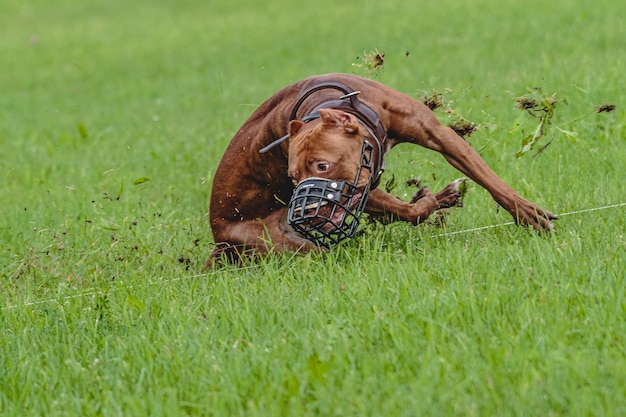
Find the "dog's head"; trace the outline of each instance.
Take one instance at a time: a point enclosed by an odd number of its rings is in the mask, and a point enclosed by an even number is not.
[[[289,205],[289,223],[299,232],[320,246],[328,246],[354,235],[368,196],[372,180],[373,160],[373,147],[367,139],[368,131],[354,115],[340,110],[330,109],[319,109],[319,122],[307,123],[297,120],[291,121],[289,127],[289,174],[296,188]]]
[[[368,132],[354,115],[340,110],[330,109],[319,109],[320,123],[308,123],[298,120],[291,121],[289,125],[289,150],[288,157],[289,175],[295,185],[310,177],[315,177],[331,179],[337,181],[353,182],[361,169],[363,144]],[[367,179],[365,175],[361,175],[358,181],[357,187],[365,186]]]

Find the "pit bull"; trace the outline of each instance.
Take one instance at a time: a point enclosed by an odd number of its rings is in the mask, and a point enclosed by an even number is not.
[[[209,211],[210,223],[216,245],[207,262],[207,267],[225,261],[236,263],[245,258],[260,256],[270,251],[293,251],[304,252],[329,248],[340,241],[353,236],[363,212],[371,217],[420,224],[434,211],[459,204],[461,180],[454,181],[435,195],[423,187],[409,203],[395,197],[377,187],[385,165],[383,156],[397,144],[408,142],[439,152],[452,165],[467,177],[486,189],[497,203],[510,213],[516,223],[540,231],[552,231],[554,215],[522,197],[495,174],[466,141],[450,128],[442,125],[426,105],[379,82],[347,74],[328,74],[307,78],[280,90],[258,107],[236,134],[228,146],[214,176]]]

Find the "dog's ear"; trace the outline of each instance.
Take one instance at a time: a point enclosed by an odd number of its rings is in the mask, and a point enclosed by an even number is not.
[[[319,112],[321,117],[322,123],[336,125],[343,128],[347,134],[357,134],[359,130],[359,123],[357,118],[353,115],[349,113],[340,110],[330,109],[320,109]]]
[[[289,135],[290,137],[294,137],[298,132],[305,124],[306,123],[299,120],[292,120],[289,124]]]

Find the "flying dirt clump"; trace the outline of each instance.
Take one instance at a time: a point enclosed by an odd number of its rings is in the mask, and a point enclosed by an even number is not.
[[[433,111],[444,106],[444,101],[442,93],[432,92],[431,93],[427,93],[422,96],[419,100],[424,104],[431,110]]]
[[[368,78],[375,78],[380,72],[384,70],[385,54],[378,51],[378,49],[368,52],[364,52],[362,57],[357,55],[356,62],[351,65],[356,69],[355,73]]]
[[[457,134],[463,138],[469,137],[471,134],[477,130],[477,126],[474,123],[464,119],[455,119],[448,124],[448,128],[449,127],[454,130]]]
[[[457,115],[454,119],[448,123],[448,127],[452,128],[457,134],[463,138],[470,136],[477,128],[476,124],[465,119],[458,115],[457,111],[450,109],[448,109],[444,112],[450,115]],[[443,95],[444,94],[434,91],[424,94],[418,99],[432,111],[442,108],[446,105]]]
[[[597,113],[610,112],[614,111],[616,109],[616,105],[608,103],[597,107],[596,110]]]

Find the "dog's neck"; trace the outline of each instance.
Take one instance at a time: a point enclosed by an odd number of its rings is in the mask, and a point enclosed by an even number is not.
[[[363,102],[358,99],[359,92],[342,83],[336,82],[323,82],[312,86],[301,94],[297,100],[291,113],[290,121],[298,118],[298,111],[307,98],[317,91],[328,89],[333,89],[341,91],[344,95],[334,100],[326,101],[318,105],[307,115],[299,119],[304,121],[314,119],[317,111],[323,108],[331,108],[345,111],[354,115],[375,134],[374,140],[378,141],[382,147],[386,139],[386,130],[383,125],[378,114]]]

